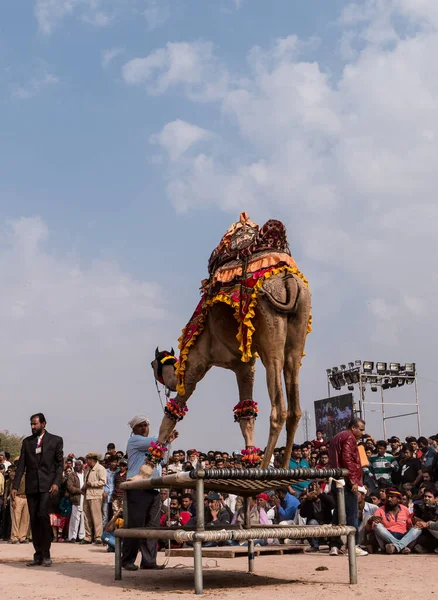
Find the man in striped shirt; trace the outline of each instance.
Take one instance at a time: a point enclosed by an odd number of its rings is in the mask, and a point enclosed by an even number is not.
[[[369,458],[370,466],[377,482],[381,479],[384,479],[387,483],[392,484],[392,474],[397,465],[397,461],[392,454],[386,452],[387,446],[387,441],[381,440],[376,443],[377,452]]]

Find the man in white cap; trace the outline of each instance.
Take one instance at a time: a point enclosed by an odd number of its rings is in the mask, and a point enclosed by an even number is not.
[[[128,528],[148,527],[159,528],[161,503],[158,489],[139,489],[137,490],[127,490],[126,496],[128,515]],[[128,467],[127,480],[138,475],[145,460],[145,454],[148,450],[152,442],[157,442],[158,437],[149,437],[149,431],[150,421],[143,415],[136,415],[127,423],[133,430],[127,444]],[[134,571],[139,568],[135,563],[139,549],[142,555],[140,569],[157,569],[161,567],[156,564],[157,548],[157,540],[147,539],[142,540],[125,538],[123,542],[122,557],[122,565],[125,570]],[[161,477],[161,465],[157,464],[151,477]],[[178,435],[175,430],[170,437],[169,442],[173,441]]]

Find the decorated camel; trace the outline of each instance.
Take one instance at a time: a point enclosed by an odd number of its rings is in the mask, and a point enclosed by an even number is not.
[[[284,226],[281,222],[270,220],[261,228],[250,220],[246,213],[241,213],[239,221],[230,227],[209,259],[209,278],[202,282],[202,298],[179,340],[179,360],[170,352],[156,350],[152,365],[156,379],[177,395],[168,401],[160,428],[157,443],[151,446],[140,475],[149,478],[156,463],[162,459],[166,451],[166,443],[177,422],[183,418],[188,410],[187,403],[198,383],[214,365],[231,370],[236,374],[240,402],[234,407],[234,420],[239,423],[245,442],[242,459],[248,465],[258,465],[260,461],[260,449],[254,446],[254,428],[258,410],[253,395],[256,358],[260,358],[266,370],[267,387],[271,404],[269,435],[261,466],[267,468],[283,427],[286,422],[287,439],[283,467],[288,467],[294,438],[301,416],[299,396],[299,373],[307,334],[311,329],[311,297],[307,281],[298,269],[290,253]],[[286,404],[283,393],[282,374],[286,392]]]

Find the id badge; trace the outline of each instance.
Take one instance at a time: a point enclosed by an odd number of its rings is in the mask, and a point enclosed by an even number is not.
[[[41,452],[41,447],[37,447],[35,451],[36,454],[40,454]]]

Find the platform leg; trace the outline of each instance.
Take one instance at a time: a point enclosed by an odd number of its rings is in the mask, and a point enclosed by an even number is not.
[[[357,584],[357,562],[355,540],[355,532],[348,534],[347,541],[348,552],[349,572],[350,584]]]
[[[254,570],[254,563],[255,559],[254,548],[254,540],[248,540],[248,571],[253,574]],[[250,520],[250,509],[251,511],[250,502],[250,498],[245,496],[244,501],[244,525],[245,529],[250,529],[251,525]]]
[[[122,578],[122,570],[121,555],[121,551],[122,539],[119,537],[115,537],[115,580],[121,580]]]
[[[338,517],[338,525],[346,525],[346,513],[345,498],[344,483],[339,481],[340,485],[336,481],[336,489]]]
[[[198,541],[194,541],[193,547],[194,549],[194,571],[195,595],[203,595],[203,583],[202,560],[202,542]],[[198,478],[196,484],[196,502],[198,507],[196,521],[196,532],[203,532],[205,528],[204,513],[203,506],[204,508],[204,481],[202,478]]]
[[[202,542],[195,541],[193,545],[194,553],[194,573],[195,595],[203,595],[203,584],[202,561]]]

